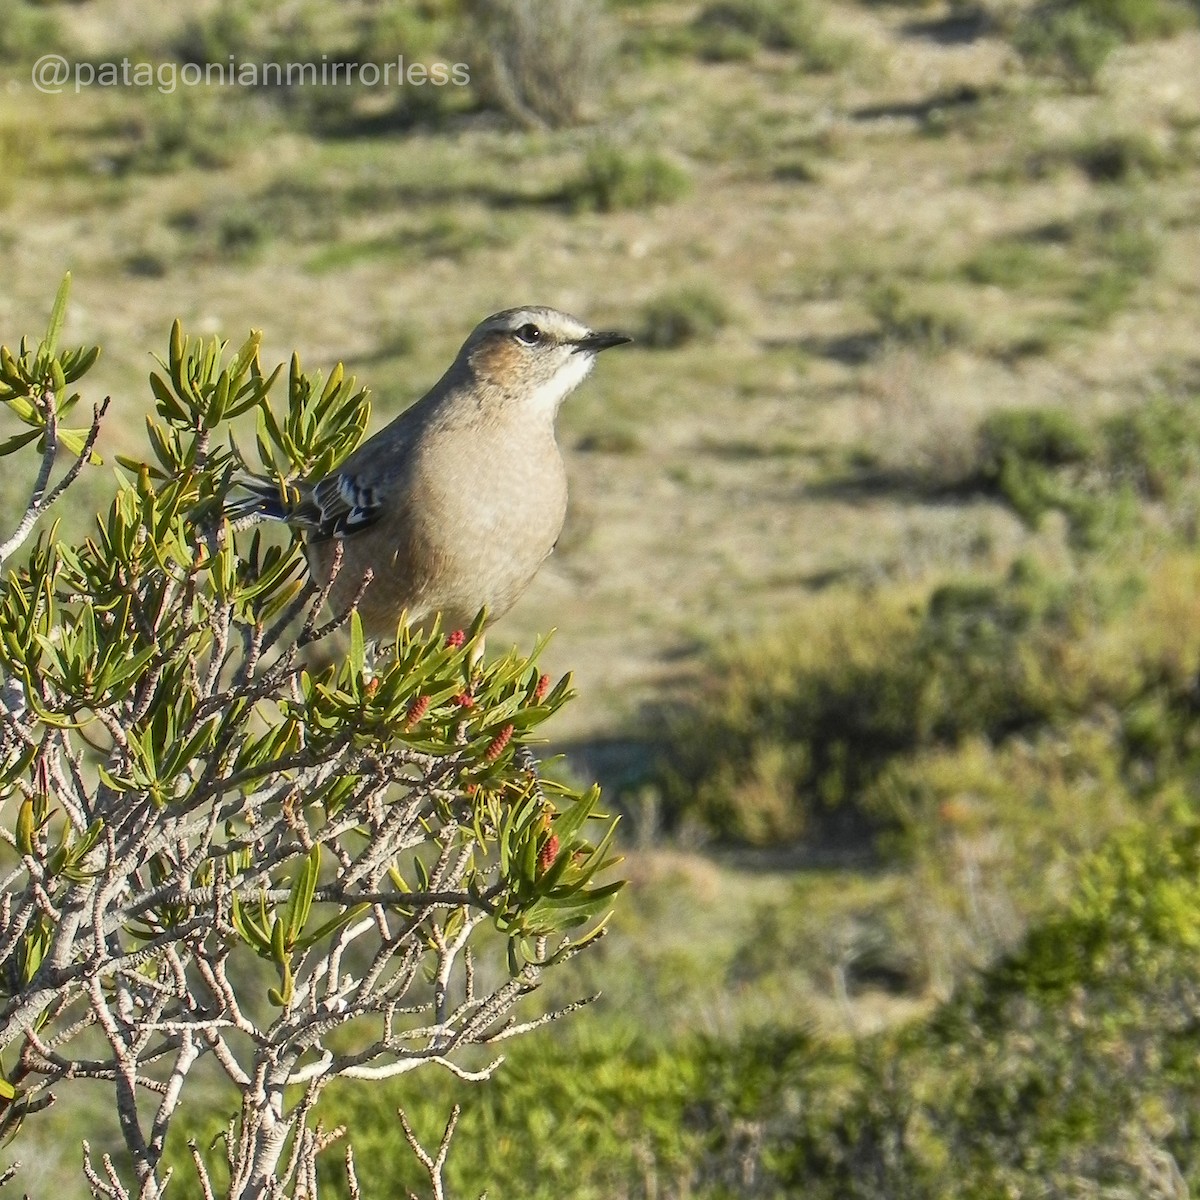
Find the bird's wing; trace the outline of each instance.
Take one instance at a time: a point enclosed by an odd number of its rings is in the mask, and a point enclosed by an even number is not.
[[[406,481],[411,465],[411,451],[419,432],[419,411],[409,409],[347,459],[337,470],[305,488],[304,500],[294,511],[293,521],[308,528],[310,539],[346,538],[375,523],[387,510],[395,508],[406,489]]]
[[[387,489],[358,473],[342,468],[314,484],[302,505],[294,511],[294,520],[308,529],[314,538],[346,537],[373,524],[381,515]]]
[[[394,509],[404,489],[410,450],[420,430],[420,404],[408,410],[349,457],[338,469],[316,481],[286,481],[239,480],[240,485],[249,495],[227,502],[225,512],[232,519],[256,517],[280,520],[305,531],[311,541],[348,537],[374,524],[389,507]]]

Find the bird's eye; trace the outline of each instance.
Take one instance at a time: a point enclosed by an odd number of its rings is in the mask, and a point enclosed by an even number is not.
[[[515,335],[518,340],[527,345],[534,345],[538,343],[542,340],[542,331],[534,324],[528,323],[516,330]]]

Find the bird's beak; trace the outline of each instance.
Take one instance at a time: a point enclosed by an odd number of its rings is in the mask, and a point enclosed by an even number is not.
[[[592,332],[574,341],[574,351],[581,352],[596,353],[609,348],[632,342],[632,337],[618,332]]]

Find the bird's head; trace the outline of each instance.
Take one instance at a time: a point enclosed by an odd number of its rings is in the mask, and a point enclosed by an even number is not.
[[[553,415],[564,398],[587,376],[599,351],[632,341],[629,336],[614,332],[596,332],[571,315],[546,307],[524,307],[506,310],[486,318],[471,334],[460,353],[478,383],[502,393],[508,402],[518,401],[528,409]]]

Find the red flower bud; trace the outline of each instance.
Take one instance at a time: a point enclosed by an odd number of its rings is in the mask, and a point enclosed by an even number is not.
[[[373,698],[377,691],[380,685],[378,677],[372,677],[364,683],[364,693],[367,699]]]
[[[560,843],[557,835],[551,833],[543,843],[538,853],[537,864],[539,873],[544,873],[555,863],[559,850]]]
[[[471,708],[474,704],[474,698],[470,692],[463,692],[456,695],[452,698],[452,702],[456,705],[463,708]]]
[[[464,630],[458,629],[448,634],[445,643],[447,647],[459,648],[466,642],[466,636]]]
[[[542,701],[550,689],[551,679],[548,674],[542,674],[539,678],[533,693],[533,702],[536,704]]]
[[[515,727],[510,723],[502,727],[499,732],[488,746],[484,753],[485,760],[490,763],[496,761],[504,751],[512,737]]]
[[[406,729],[410,729],[424,717],[430,705],[430,697],[426,695],[419,695],[410,702],[407,710]]]

